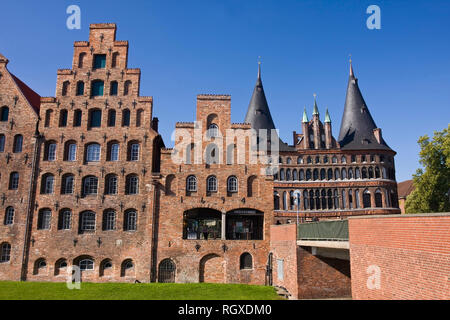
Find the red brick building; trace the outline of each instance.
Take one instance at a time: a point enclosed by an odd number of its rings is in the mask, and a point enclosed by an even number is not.
[[[394,151],[386,144],[365,103],[351,68],[345,110],[339,140],[333,138],[329,113],[321,123],[317,101],[311,121],[304,112],[301,134],[294,132],[294,144],[289,145],[280,140],[266,99],[259,70],[257,81],[244,123],[231,123],[231,97],[226,95],[198,95],[195,122],[178,122],[175,129],[176,142],[173,149],[166,149],[158,130],[158,121],[153,114],[153,98],[140,96],[140,70],[127,68],[128,42],[116,40],[116,26],[112,24],[91,24],[89,41],[75,42],[72,68],[58,70],[55,97],[41,98],[6,70],[6,58],[0,57],[0,104],[5,107],[0,124],[0,147],[3,136],[5,157],[0,159],[6,170],[1,179],[4,222],[0,228],[1,257],[0,280],[65,281],[68,267],[80,266],[83,281],[208,282],[271,284],[271,225],[295,222],[297,214],[301,222],[320,219],[343,218],[348,216],[399,213],[395,178]],[[17,134],[23,136],[23,152],[13,152]],[[299,206],[293,201],[297,189],[300,195]],[[14,218],[10,224],[10,207],[14,207]],[[18,187],[16,177],[12,173],[20,175]]]

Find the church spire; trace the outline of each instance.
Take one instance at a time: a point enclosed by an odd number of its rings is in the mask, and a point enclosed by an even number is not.
[[[350,63],[350,70],[345,107],[340,129],[339,142],[342,149],[352,150],[363,149],[378,149],[391,150],[390,148],[382,138],[381,138],[379,142],[375,136],[374,131],[377,127],[371,115],[362,95],[358,85],[358,79],[355,77],[351,60]]]
[[[326,110],[325,121],[323,122],[327,123],[331,123],[331,118],[329,114],[328,107]]]
[[[317,95],[315,93],[314,95],[314,104],[313,115],[319,115],[319,112],[316,99]]]
[[[302,122],[304,123],[308,123],[309,121],[308,119],[306,107],[304,109],[303,118]]]

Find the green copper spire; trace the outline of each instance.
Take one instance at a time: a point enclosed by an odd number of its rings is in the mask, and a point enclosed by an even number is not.
[[[328,107],[326,110],[325,121],[325,123],[331,123],[331,119],[329,114]]]
[[[314,94],[314,106],[313,115],[319,115],[319,112],[317,104],[316,97],[318,95]]]
[[[305,123],[308,123],[309,121],[308,119],[306,107],[305,107],[303,115],[303,121],[301,122]]]

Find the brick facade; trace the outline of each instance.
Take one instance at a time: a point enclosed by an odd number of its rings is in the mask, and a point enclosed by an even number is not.
[[[272,164],[279,162],[278,171],[269,175],[268,164],[262,160],[263,152],[250,151],[251,123],[231,123],[231,97],[226,95],[198,95],[197,100],[196,119],[193,123],[178,122],[175,129],[177,140],[174,149],[166,149],[158,130],[158,121],[153,114],[153,98],[140,96],[140,70],[128,68],[128,42],[116,40],[116,24],[95,24],[90,27],[89,40],[75,42],[71,69],[58,70],[55,96],[41,98],[6,69],[7,59],[0,55],[0,107],[8,106],[9,114],[7,121],[0,122],[0,131],[6,141],[0,163],[6,168],[0,179],[1,188],[2,220],[6,220],[6,210],[13,205],[15,213],[12,225],[2,222],[0,229],[0,244],[11,245],[11,250],[1,250],[10,257],[0,264],[0,280],[65,281],[67,268],[73,265],[82,266],[82,281],[107,282],[157,281],[166,282],[214,282],[268,284],[267,266],[271,256],[271,225],[295,220],[296,210],[291,193],[298,189],[302,193],[298,214],[302,222],[314,219],[344,218],[348,216],[397,213],[394,152],[389,150],[342,151],[333,137],[329,118],[322,124],[318,110],[311,121],[302,122],[302,134],[294,133],[294,144],[272,159]],[[23,135],[23,151],[12,153],[14,136]],[[10,190],[9,182],[12,171],[20,175],[18,189]],[[190,141],[181,138],[186,134],[194,139]]]
[[[376,217],[357,217],[349,219],[349,232],[352,282],[352,293],[354,299],[419,300],[427,299],[448,300],[450,296],[450,214],[431,214],[429,215],[411,215]],[[378,282],[375,278],[379,272]]]

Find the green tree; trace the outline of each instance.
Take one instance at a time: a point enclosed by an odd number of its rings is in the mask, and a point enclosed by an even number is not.
[[[450,141],[450,123],[449,126],[441,132],[435,132],[432,140],[426,135],[420,138],[418,142],[421,148],[420,154],[420,163],[424,169],[418,169],[414,177],[414,185],[415,189],[408,197],[406,203],[406,213],[421,213],[446,212],[450,211]]]

